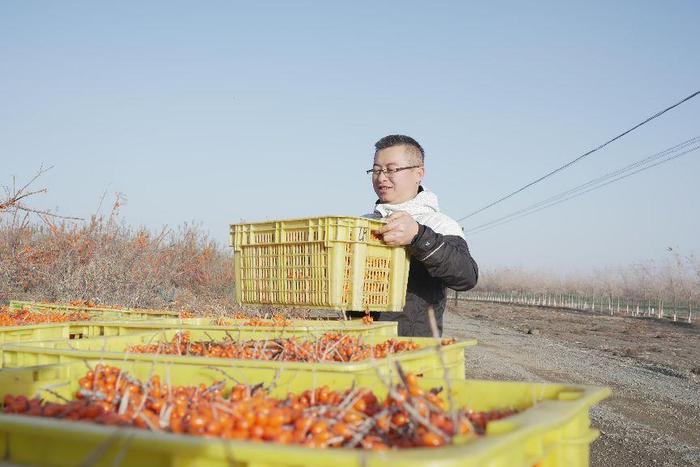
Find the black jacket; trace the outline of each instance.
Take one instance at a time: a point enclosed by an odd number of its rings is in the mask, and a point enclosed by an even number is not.
[[[403,312],[372,312],[373,319],[383,321],[397,321],[399,336],[433,336],[428,313],[429,308],[433,308],[438,331],[442,336],[443,316],[446,303],[446,288],[460,291],[469,290],[476,285],[478,278],[478,267],[470,253],[466,242],[460,234],[462,230],[455,221],[439,212],[437,198],[434,193],[426,192],[420,186],[416,198],[400,205],[383,205],[376,201],[374,213],[366,215],[373,218],[384,218],[392,212],[401,211],[407,212],[417,219],[419,232],[408,247],[411,256],[405,306]],[[431,227],[421,224],[424,218],[426,224],[432,225],[442,233],[437,232]],[[351,316],[360,316],[365,313],[351,312]]]
[[[446,302],[446,288],[461,291],[469,290],[476,285],[478,278],[478,268],[469,251],[466,241],[461,237],[453,235],[442,235],[433,231],[430,227],[419,224],[419,233],[409,247],[411,259],[404,312],[393,312],[371,313],[375,319],[381,321],[398,321],[398,332],[400,336],[433,336],[428,313],[429,308],[433,309],[438,330],[441,336],[443,328],[443,318]]]

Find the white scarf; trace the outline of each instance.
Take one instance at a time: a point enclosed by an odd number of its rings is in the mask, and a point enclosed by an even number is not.
[[[464,238],[464,234],[462,229],[457,222],[448,216],[440,212],[437,196],[432,192],[427,190],[423,190],[410,200],[397,204],[384,204],[380,203],[376,204],[374,212],[363,216],[378,219],[383,219],[396,212],[404,211],[413,217],[418,223],[429,227],[434,231],[443,235],[452,235]]]

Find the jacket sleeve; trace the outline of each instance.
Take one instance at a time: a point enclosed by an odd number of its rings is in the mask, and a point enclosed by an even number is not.
[[[441,280],[445,286],[457,291],[464,291],[474,288],[478,280],[478,267],[471,255],[466,241],[462,237],[455,235],[443,235],[435,232],[429,227],[419,224],[419,232],[409,247],[410,251],[414,258],[423,264],[431,276]]]

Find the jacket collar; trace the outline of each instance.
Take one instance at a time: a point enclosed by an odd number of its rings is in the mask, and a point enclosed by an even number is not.
[[[424,214],[428,214],[440,212],[437,196],[433,192],[426,190],[421,186],[419,186],[418,193],[415,197],[410,200],[397,204],[383,204],[378,199],[375,205],[375,213],[378,213],[382,218],[390,215],[395,212],[403,211],[413,216]]]
[[[422,185],[419,185],[418,190],[418,194],[419,194],[424,191],[424,187],[423,189]],[[381,204],[381,202],[378,198],[375,202],[375,205],[377,205]]]

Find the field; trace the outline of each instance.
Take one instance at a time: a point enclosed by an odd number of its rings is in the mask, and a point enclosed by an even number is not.
[[[592,466],[680,465],[700,464],[700,330],[695,318],[691,324],[682,313],[679,320],[636,317],[620,311],[612,297],[623,296],[637,301],[672,304],[676,310],[687,304],[688,315],[694,310],[700,271],[696,257],[678,258],[667,267],[626,270],[604,277],[598,275],[594,283],[584,277],[571,285],[529,274],[483,273],[481,288],[496,290],[529,290],[545,297],[573,296],[573,290],[606,298],[608,307],[615,303],[615,314],[601,313],[601,305],[593,312],[552,307],[552,298],[541,299],[549,307],[529,306],[462,300],[449,302],[445,320],[445,337],[477,338],[480,344],[467,350],[466,377],[501,380],[539,381],[610,386],[614,396],[591,409],[593,422],[603,434],[592,446]],[[212,241],[196,225],[164,230],[157,234],[127,226],[118,219],[119,199],[115,201],[110,216],[96,216],[84,224],[54,222],[48,217],[39,225],[9,209],[0,219],[0,304],[12,299],[69,301],[74,300],[137,307],[166,308],[189,311],[194,315],[207,312],[219,315],[234,310],[230,251]],[[647,284],[657,288],[647,290]]]
[[[694,324],[619,316],[604,316],[572,311],[466,301],[455,304],[451,302],[445,316],[445,335],[452,337],[476,337],[480,344],[467,352],[467,376],[476,378],[563,382],[611,386],[613,396],[592,409],[593,422],[603,433],[592,445],[592,466],[624,466],[657,465],[679,466],[700,465],[700,328]]]

